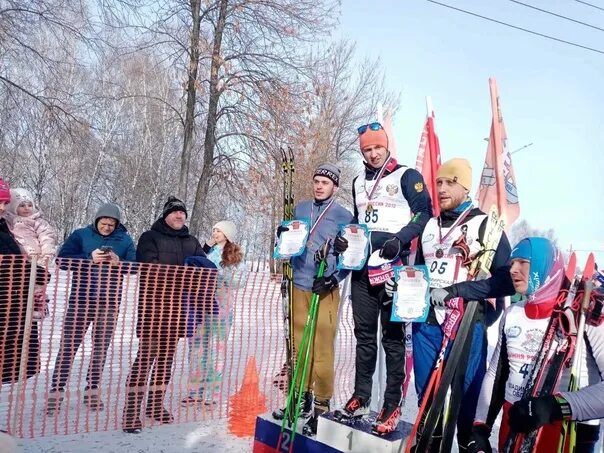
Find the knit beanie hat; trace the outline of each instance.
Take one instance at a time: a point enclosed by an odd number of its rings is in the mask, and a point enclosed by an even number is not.
[[[95,215],[95,227],[100,218],[112,218],[117,221],[116,228],[121,222],[121,212],[119,208],[116,204],[112,203],[106,203],[100,206]]]
[[[188,214],[185,203],[179,199],[173,196],[169,196],[167,201],[164,205],[162,213],[162,218],[165,219],[169,214],[173,212],[180,211],[184,212],[186,217],[188,217]]]
[[[5,182],[1,177],[0,179],[0,201],[10,202],[11,198],[10,188],[7,182]]]
[[[321,176],[325,177],[329,179],[337,186],[339,186],[340,174],[340,169],[336,166],[330,163],[324,163],[319,166],[315,171],[313,176]]]
[[[436,179],[445,178],[458,183],[463,186],[466,190],[470,191],[472,184],[472,170],[470,162],[466,159],[460,158],[454,158],[447,161],[441,165],[437,172]]]
[[[363,133],[359,135],[360,147],[361,151],[371,146],[379,146],[388,149],[388,137],[383,127],[375,131],[369,128]]]
[[[541,237],[528,237],[521,240],[514,248],[509,260],[522,259],[530,261],[529,278],[527,292],[530,302],[545,302],[550,301],[555,298],[558,292],[564,276],[564,261],[562,255],[552,242],[545,238]]]
[[[217,229],[221,231],[225,235],[226,239],[232,242],[235,242],[237,237],[237,227],[232,221],[224,220],[225,221],[220,221],[216,223],[213,227],[213,229]]]
[[[36,212],[37,208],[34,201],[33,197],[30,192],[26,189],[22,188],[16,188],[14,189],[10,189],[10,203],[7,209],[11,214],[17,215],[17,209],[21,203],[28,202],[32,204],[33,208],[33,212]]]

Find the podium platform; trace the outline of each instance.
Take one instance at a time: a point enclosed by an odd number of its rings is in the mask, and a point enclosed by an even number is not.
[[[377,414],[373,413],[363,419],[348,423],[337,422],[333,415],[333,411],[319,417],[317,434],[313,439],[305,436],[300,432],[306,420],[300,420],[294,442],[293,453],[397,453],[401,444],[408,436],[412,427],[411,423],[400,421],[396,431],[385,436],[378,436],[371,433],[371,425]],[[253,453],[275,453],[280,432],[281,422],[273,419],[269,413],[264,415],[257,417]],[[290,432],[286,430],[279,453],[286,453],[290,451]]]

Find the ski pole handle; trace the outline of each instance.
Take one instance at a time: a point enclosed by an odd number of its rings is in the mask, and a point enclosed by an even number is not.
[[[584,314],[589,308],[591,295],[593,288],[593,281],[594,280],[590,279],[585,282],[585,288],[582,302],[581,306],[581,310]]]

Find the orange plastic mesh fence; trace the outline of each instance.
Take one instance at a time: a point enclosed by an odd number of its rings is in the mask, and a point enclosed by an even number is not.
[[[0,256],[0,357],[2,365],[2,384],[0,388],[0,428],[21,437],[117,430],[140,423],[144,426],[173,421],[179,423],[226,418],[234,410],[233,403],[245,391],[244,378],[257,368],[259,389],[266,399],[266,408],[275,409],[284,403],[284,393],[272,383],[286,359],[280,285],[281,275],[244,271],[217,274],[217,270],[197,267],[130,263],[97,265],[88,260],[61,259],[47,268],[33,267],[20,256]],[[346,300],[341,306],[336,348],[334,405],[343,404],[352,391],[354,372],[354,337],[350,304]]]

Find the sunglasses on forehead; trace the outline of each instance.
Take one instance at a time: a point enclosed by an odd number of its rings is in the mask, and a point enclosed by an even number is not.
[[[357,130],[359,135],[363,134],[369,129],[373,131],[377,131],[384,128],[382,126],[379,122],[374,122],[364,125],[360,126]]]

